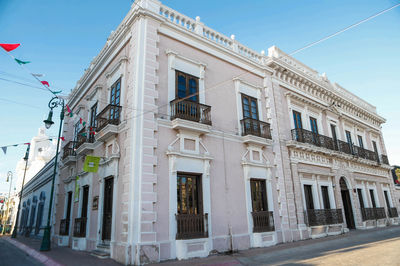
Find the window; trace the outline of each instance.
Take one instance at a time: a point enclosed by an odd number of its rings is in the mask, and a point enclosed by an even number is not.
[[[358,138],[359,147],[364,148],[362,136],[359,135],[357,136]]]
[[[362,189],[358,188],[357,191],[360,205],[361,209],[365,208],[363,197],[362,193]]]
[[[373,148],[375,153],[378,154],[378,152],[377,145],[375,141],[372,141]]]
[[[259,116],[258,109],[257,99],[253,97],[247,96],[249,95],[242,94],[242,102],[243,114],[243,118],[250,118],[255,120],[259,120]]]
[[[120,104],[121,83],[121,79],[119,79],[111,86],[110,97],[110,105],[112,105],[109,112],[109,120],[113,120],[118,121],[119,119],[120,112],[118,107]]]
[[[80,121],[78,121],[74,126],[74,141],[77,141],[78,139],[78,135],[81,128],[80,127],[81,123],[80,125]]]
[[[203,210],[201,183],[201,177],[197,175],[184,174],[178,173],[177,178],[177,210],[178,214],[202,214]]]
[[[315,118],[311,117],[310,118],[310,122],[311,130],[313,133],[318,134],[317,120]]]
[[[97,111],[97,103],[95,104],[91,107],[90,114],[90,125],[89,125],[90,127],[95,128],[97,127],[97,117],[96,119]]]
[[[250,179],[251,194],[252,206],[253,212],[266,211],[268,211],[267,199],[266,188],[266,184],[265,180]]]
[[[119,79],[111,86],[110,97],[110,104],[118,106],[120,105],[120,101],[121,83],[121,79]]]
[[[176,71],[176,98],[179,99],[189,97],[185,100],[189,100],[195,102],[199,102],[198,87],[199,89],[198,82],[198,78],[188,74],[178,71]]]
[[[89,195],[89,186],[84,186],[83,189],[83,198],[82,202],[81,217],[83,218],[87,218],[88,203]]]
[[[352,145],[352,140],[350,131],[345,130],[347,131],[345,131],[346,135],[347,143],[351,145]]]
[[[388,191],[384,190],[384,194],[387,207],[389,210],[391,207],[391,206],[389,198]]]
[[[305,200],[306,204],[306,209],[314,209],[313,197],[312,190],[312,185],[304,185]]]
[[[67,205],[66,218],[69,222],[71,216],[71,212],[72,198],[72,191],[70,191],[69,193],[68,191],[68,196],[67,200],[68,198]]]
[[[375,200],[374,191],[375,190],[371,189],[369,190],[371,199],[372,207],[375,208],[376,208],[376,204]]]
[[[332,124],[330,125],[332,137],[336,151],[338,149],[338,145],[336,131],[336,126]]]
[[[298,111],[293,111],[293,116],[295,129],[302,129],[301,113],[297,112]]]
[[[321,186],[321,191],[323,200],[324,208],[325,209],[331,209],[330,204],[329,194],[328,190],[328,186]]]

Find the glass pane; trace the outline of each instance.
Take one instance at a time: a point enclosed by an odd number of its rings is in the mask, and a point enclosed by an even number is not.
[[[190,100],[197,102],[198,100],[198,95],[196,94],[198,92],[197,83],[196,79],[192,78],[190,78],[189,81],[189,95],[191,95],[195,94],[197,95],[195,95],[191,97],[190,96]]]
[[[186,93],[186,80],[185,76],[181,75],[179,75],[178,78],[178,98],[183,98],[187,96]]]
[[[257,105],[257,101],[255,100],[251,100],[251,114],[252,112],[251,118],[258,120],[258,114]]]

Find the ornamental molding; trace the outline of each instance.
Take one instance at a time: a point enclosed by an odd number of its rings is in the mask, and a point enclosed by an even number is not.
[[[310,96],[314,97],[327,104],[334,104],[342,110],[342,111],[360,118],[377,127],[386,121],[383,117],[379,116],[376,112],[376,107],[368,103],[350,92],[346,90],[336,83],[332,84],[325,76],[323,77],[319,76],[318,72],[306,66],[275,47],[271,47],[269,50],[269,60],[266,64],[275,70],[273,77],[279,81],[290,85]],[[290,86],[288,89],[292,89]]]
[[[366,174],[375,176],[387,178],[389,173],[390,166],[376,165],[370,164],[367,159],[358,160],[361,158],[353,158],[352,156],[348,156],[351,158],[346,158],[343,156],[338,157],[336,153],[328,153],[322,154],[317,151],[312,151],[308,149],[304,149],[300,147],[288,146],[289,150],[290,158],[291,163],[300,163],[331,168],[332,173],[334,169],[346,169],[352,172],[357,173]]]

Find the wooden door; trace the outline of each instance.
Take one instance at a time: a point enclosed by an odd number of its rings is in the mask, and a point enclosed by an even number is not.
[[[102,240],[111,240],[112,217],[113,193],[113,177],[112,177],[105,179],[104,191],[103,212],[102,237]]]

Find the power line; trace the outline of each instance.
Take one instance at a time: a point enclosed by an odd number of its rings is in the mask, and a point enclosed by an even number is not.
[[[37,107],[39,106],[30,105],[28,104],[15,101],[3,98],[0,98],[0,101],[11,103],[24,106],[27,107],[29,107],[42,110],[44,108]]]
[[[317,44],[329,39],[342,33],[361,24],[366,22],[387,12],[399,6],[400,6],[400,4],[397,4],[393,6],[381,11],[362,20],[357,22],[338,31],[323,38],[313,42],[303,47],[296,50],[289,54],[289,55],[293,55],[301,51],[311,47]]]

